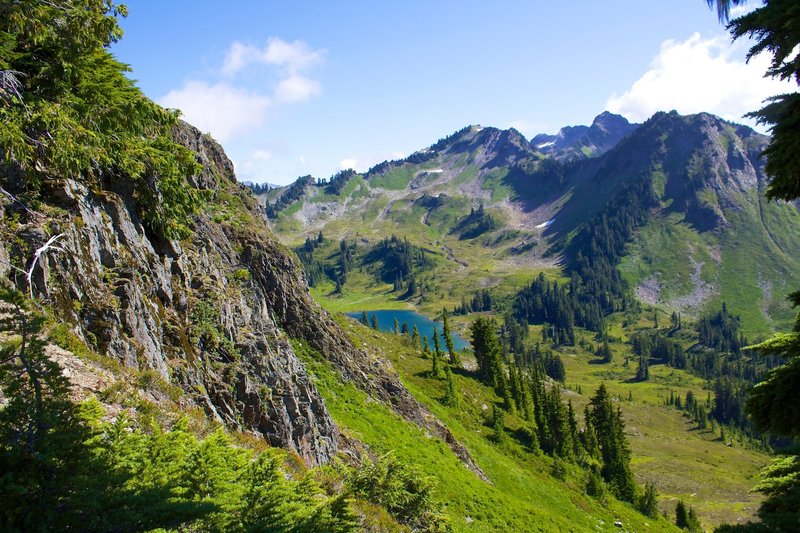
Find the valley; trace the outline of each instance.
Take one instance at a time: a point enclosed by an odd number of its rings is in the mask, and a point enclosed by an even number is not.
[[[715,406],[715,374],[704,377],[684,364],[660,364],[651,358],[646,379],[638,376],[642,358],[632,350],[633,339],[642,332],[665,336],[698,361],[705,356],[692,325],[724,305],[735,314],[740,334],[756,340],[790,322],[790,305],[774,295],[787,293],[800,273],[797,253],[800,216],[795,205],[760,201],[766,182],[756,153],[764,138],[747,129],[704,115],[659,114],[640,126],[604,112],[591,127],[564,130],[558,135],[527,142],[518,132],[468,127],[403,160],[383,163],[362,175],[347,170],[328,180],[305,179],[302,188],[291,186],[293,201],[270,215],[275,234],[297,251],[309,278],[313,297],[330,311],[358,318],[362,311],[389,309],[417,311],[439,319],[445,310],[456,332],[468,339],[475,316],[495,317],[502,325],[502,348],[520,357],[507,334],[524,290],[536,276],[576,291],[583,271],[576,265],[589,246],[615,246],[593,269],[618,268],[619,300],[598,304],[612,311],[598,326],[579,322],[569,341],[549,333],[553,319],[522,321],[526,346],[552,343],[566,370],[561,394],[581,413],[591,393],[603,383],[620,403],[632,452],[632,468],[639,484],[654,483],[664,512],[679,499],[694,507],[706,526],[751,520],[762,498],[749,492],[767,461],[766,449],[745,432],[702,422],[668,404],[673,395],[703,398],[707,410]],[[408,388],[453,428],[467,423],[461,416],[455,424],[437,399],[445,392],[423,369],[430,364],[419,351],[406,354],[408,339],[387,352]],[[276,189],[260,197],[266,205],[283,202],[288,190]],[[461,362],[468,373],[454,381],[465,387],[476,367],[468,357]],[[598,364],[596,352],[605,342],[611,364]],[[404,244],[400,256],[382,249],[386,241]],[[615,233],[612,241],[596,229],[598,223]],[[642,205],[631,204],[631,190],[653,191],[636,194]],[[363,342],[387,347],[387,339]],[[750,354],[740,360],[758,366]],[[472,425],[478,435],[488,430]]]
[[[390,450],[437,478],[457,530],[468,521],[474,530],[533,529],[525,517],[530,513],[547,516],[551,525],[537,520],[538,527],[545,531],[553,528],[615,531],[614,521],[621,519],[626,530],[668,530],[669,524],[663,520],[651,521],[610,503],[605,509],[591,500],[566,495],[552,477],[553,459],[529,453],[518,439],[518,429],[526,423],[516,416],[506,416],[506,438],[498,444],[488,419],[493,405],[503,404],[491,389],[478,383],[470,373],[454,372],[453,378],[462,401],[455,410],[441,402],[446,393],[442,379],[432,379],[429,373],[431,361],[418,350],[409,349],[408,337],[380,333],[345,319],[343,323],[354,339],[388,355],[409,390],[432,410],[473,453],[495,487],[481,485],[453,471],[446,457],[424,455],[408,436],[400,437],[399,429],[384,433],[392,424],[371,420],[373,408],[360,412],[358,400],[350,400],[340,408],[346,394],[326,379],[321,389],[332,406],[334,418],[340,416],[359,438],[380,450]],[[700,430],[682,412],[663,404],[672,391],[683,396],[690,390],[703,399],[707,393],[702,380],[666,366],[653,366],[650,382],[632,383],[628,378],[630,372],[620,360],[609,366],[593,364],[594,355],[576,346],[561,351],[567,373],[562,394],[580,414],[598,385],[604,382],[622,410],[633,455],[632,466],[639,484],[654,483],[659,493],[660,509],[672,517],[678,498],[695,508],[705,527],[751,520],[762,497],[749,491],[769,457],[736,439],[724,443],[714,431]],[[566,486],[581,486],[581,471],[568,469]],[[594,521],[585,522],[581,514],[589,509]],[[464,366],[474,368],[474,363],[464,359]]]
[[[176,20],[150,15],[145,33],[158,78],[185,77],[153,98],[131,77],[131,66],[116,58],[128,7],[106,0],[23,1],[0,8],[0,530],[336,533],[792,531],[798,528],[800,321],[800,215],[796,157],[798,93],[778,96],[751,117],[772,127],[772,138],[708,112],[627,112],[640,124],[605,110],[590,123],[525,137],[535,126],[528,111],[584,103],[561,87],[558,98],[537,100],[532,91],[554,76],[543,53],[479,18],[467,41],[450,40],[479,6],[452,13],[433,32],[413,33],[441,15],[432,3],[414,24],[397,23],[409,5],[388,16],[340,17],[347,4],[304,11],[302,28],[317,26],[320,43],[354,39],[349,47],[327,47],[260,33],[295,7],[253,5],[214,7],[215,32],[196,32],[203,1]],[[799,78],[780,47],[798,48],[797,12],[778,0],[769,0],[727,26],[734,36],[752,35],[774,58],[768,77]],[[366,137],[347,154],[338,142],[354,133],[403,137],[481,113],[483,104],[513,103],[506,128],[470,124],[424,147],[365,169],[364,161],[379,161]],[[414,69],[404,70],[379,45],[397,31],[391,50],[407,53],[429,33],[443,41],[413,56]],[[242,181],[269,167],[305,174],[283,187]],[[504,101],[503,91],[524,86],[517,78],[488,74],[498,64],[522,76],[535,60],[522,103]],[[173,66],[198,42],[185,29],[201,34],[206,50],[190,75]],[[461,59],[465,78],[425,106],[425,98]],[[408,72],[426,83],[386,84],[376,67],[389,67],[393,80]],[[605,106],[622,110],[651,74]],[[313,106],[313,99],[357,101],[372,117],[341,105]],[[687,42],[662,41],[661,56],[702,41],[698,33]],[[326,178],[307,173],[325,159],[342,169]],[[530,33],[530,11],[521,35],[534,40],[549,29],[545,23]],[[363,69],[349,62],[366,51],[376,56]],[[730,18],[734,3],[717,3],[719,21]],[[259,43],[242,37],[248,25],[258,26]],[[169,25],[169,40],[153,39],[162,23]],[[407,100],[415,100],[414,110],[390,117]],[[459,103],[459,97],[477,86],[479,98]],[[650,71],[679,62],[652,60]],[[625,41],[626,63],[637,51]]]

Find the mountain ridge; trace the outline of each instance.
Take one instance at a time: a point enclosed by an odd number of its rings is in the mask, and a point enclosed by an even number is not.
[[[569,126],[562,128],[556,135],[536,134],[530,141],[531,146],[547,155],[551,155],[559,159],[569,159],[590,157],[601,155],[615,146],[621,139],[635,130],[640,124],[632,124],[624,117],[605,111],[593,119],[591,126]]]
[[[342,227],[363,228],[362,234],[381,233],[386,237],[393,231],[376,227],[393,222],[401,233],[417,234],[429,246],[454,249],[446,237],[468,210],[483,204],[497,224],[481,238],[495,244],[470,248],[488,252],[495,263],[519,270],[524,264],[553,269],[570,260],[560,253],[574,233],[618,194],[622,185],[646,174],[652,180],[661,204],[640,233],[627,243],[632,253],[642,248],[641,235],[647,235],[651,226],[668,216],[686,227],[694,252],[677,241],[669,244],[681,250],[686,265],[702,263],[700,278],[681,265],[679,277],[659,271],[658,264],[636,271],[628,260],[625,273],[632,287],[651,286],[657,277],[664,291],[642,302],[692,314],[732,297],[736,311],[748,315],[754,331],[765,333],[776,327],[772,314],[783,324],[791,318],[789,307],[757,286],[782,286],[798,274],[798,265],[791,252],[799,245],[790,228],[800,229],[795,208],[789,205],[761,202],[760,196],[768,182],[758,155],[769,139],[745,126],[733,124],[706,113],[685,116],[660,111],[640,126],[604,111],[589,127],[563,129],[560,136],[537,136],[529,142],[518,131],[476,126],[465,127],[403,160],[382,163],[364,174],[350,173],[341,194],[324,194],[308,179],[301,195],[273,214],[273,228],[290,243],[331,226],[336,235],[348,235]],[[727,276],[725,249],[734,249],[737,233],[746,235],[757,254],[766,256],[764,272],[749,270],[748,290],[738,290]],[[750,313],[744,304],[755,297],[768,312]],[[702,285],[712,288],[700,299],[689,296]],[[547,154],[534,148],[535,143],[554,143]],[[260,196],[265,204],[273,203],[279,192]],[[440,198],[434,203],[420,201],[423,197]]]

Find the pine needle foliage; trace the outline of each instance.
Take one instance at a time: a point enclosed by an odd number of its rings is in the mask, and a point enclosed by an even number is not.
[[[345,532],[356,531],[358,524],[345,494],[327,495],[314,480],[314,470],[294,479],[283,470],[283,452],[271,450],[258,454],[236,445],[221,428],[202,439],[189,431],[186,419],[180,419],[168,429],[152,421],[136,421],[120,413],[113,422],[104,421],[104,409],[95,399],[78,405],[69,399],[69,385],[59,366],[47,356],[43,318],[31,307],[22,292],[0,288],[0,318],[0,395],[7,401],[0,411],[0,531],[138,531],[156,529],[206,531]]]
[[[151,229],[171,238],[188,234],[187,218],[201,203],[201,195],[186,180],[200,170],[192,152],[174,141],[174,129],[178,124],[178,113],[162,108],[147,98],[125,74],[131,70],[111,55],[107,48],[123,36],[116,17],[127,15],[125,6],[109,0],[21,0],[0,4],[0,163],[22,169],[28,191],[36,191],[49,182],[71,177],[94,188],[102,187],[104,180],[128,180],[141,217]]]

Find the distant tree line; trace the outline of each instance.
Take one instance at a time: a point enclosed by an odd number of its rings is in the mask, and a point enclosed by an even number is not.
[[[564,344],[573,345],[575,341],[575,305],[580,303],[575,299],[575,294],[556,282],[547,280],[542,272],[529,285],[518,292],[513,303],[513,314],[515,318],[527,324],[549,324],[543,331],[543,335],[550,339],[556,344]]]
[[[485,289],[481,289],[474,293],[472,299],[466,299],[462,293],[461,303],[453,309],[453,314],[458,315],[465,315],[474,312],[487,312],[493,310],[495,307],[495,302],[489,290]]]
[[[640,332],[632,335],[630,341],[633,353],[640,357],[655,358],[657,362],[670,366],[674,368],[685,369],[687,364],[687,356],[682,345],[678,342],[667,337],[659,330]]]
[[[652,179],[647,175],[625,186],[604,208],[602,212],[582,226],[570,243],[568,252],[572,259],[568,265],[571,276],[568,288],[555,282],[547,282],[542,274],[529,285],[518,292],[514,304],[515,317],[533,324],[545,323],[550,325],[548,336],[557,344],[575,344],[574,329],[576,325],[605,335],[605,314],[624,310],[636,305],[627,284],[616,267],[624,254],[626,245],[632,238],[635,231],[647,222],[650,209],[658,205],[658,199],[652,187]]]
[[[392,283],[394,292],[404,292],[406,297],[410,297],[418,291],[416,274],[434,264],[432,259],[424,248],[410,244],[407,238],[401,239],[393,235],[380,241],[366,253],[363,260],[365,264],[378,264],[378,277],[386,283]]]
[[[325,240],[322,232],[315,238],[308,237],[302,246],[295,248],[294,250],[301,262],[309,287],[315,287],[320,283],[335,276],[335,272],[324,262],[316,258],[314,254],[315,250],[320,246],[324,244]]]
[[[598,307],[604,314],[624,310],[631,305],[633,300],[627,284],[616,267],[624,254],[626,244],[632,240],[635,231],[647,222],[650,210],[658,205],[659,201],[652,186],[652,177],[643,176],[624,187],[606,206],[601,213],[583,225],[570,244],[569,251],[573,259],[570,263],[570,270],[576,275],[570,289],[577,290],[583,308],[591,308]]]
[[[246,183],[246,186],[255,194],[262,194],[268,192],[273,188],[267,182],[259,184],[260,183]]]
[[[440,151],[446,149],[452,142],[461,137],[470,131],[471,126],[467,126],[443,138],[441,138],[428,149],[432,152]]]
[[[742,347],[747,344],[746,340],[739,334],[740,326],[740,318],[732,314],[728,311],[725,303],[723,302],[722,307],[719,311],[713,314],[702,317],[698,323],[699,342],[705,346],[723,352],[739,354]]]
[[[413,245],[406,239],[399,239],[396,235],[381,240],[369,248],[359,247],[354,241],[340,240],[338,250],[332,253],[326,246],[326,255],[319,258],[317,250],[327,242],[320,231],[316,238],[308,237],[302,245],[294,249],[303,266],[309,285],[313,287],[327,279],[336,284],[335,292],[339,292],[346,283],[350,272],[355,268],[369,267],[376,278],[385,283],[392,283],[394,292],[399,292],[405,297],[409,297],[417,293],[420,289],[416,278],[417,274],[433,265],[433,257],[423,248]]]
[[[471,207],[470,214],[460,218],[449,233],[454,234],[458,234],[460,240],[465,240],[474,238],[493,230],[497,227],[497,222],[491,214],[485,212],[484,205],[481,203],[477,209]]]
[[[272,203],[267,202],[265,206],[265,212],[268,218],[272,219],[276,219],[281,211],[290,205],[302,198],[305,194],[306,188],[315,184],[314,177],[307,175],[299,178],[293,183]]]
[[[575,163],[564,163],[552,157],[546,157],[540,160],[532,159],[523,160],[518,163],[519,168],[528,175],[531,183],[535,184],[537,189],[550,191],[559,190],[565,185],[569,174]]]
[[[325,186],[325,192],[328,194],[339,195],[351,178],[358,174],[352,169],[346,169],[340,171],[330,178],[327,184],[323,183],[319,184]]]

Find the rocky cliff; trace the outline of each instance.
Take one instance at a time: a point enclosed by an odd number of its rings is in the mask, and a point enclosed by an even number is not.
[[[190,236],[182,240],[168,240],[149,230],[137,214],[129,180],[111,174],[96,182],[58,176],[45,182],[35,203],[26,201],[21,173],[11,167],[0,175],[3,194],[0,198],[0,274],[28,290],[98,353],[107,354],[130,368],[154,370],[171,383],[177,384],[212,417],[231,427],[260,433],[271,445],[294,449],[309,465],[327,462],[340,448],[339,432],[291,342],[306,343],[333,363],[342,376],[393,407],[404,417],[434,430],[470,463],[469,457],[444,428],[404,388],[388,362],[355,347],[337,323],[311,299],[303,276],[293,256],[273,238],[250,191],[236,183],[232,164],[218,144],[189,125],[181,124],[176,133],[178,140],[193,151],[203,170],[190,181],[207,197],[207,208],[192,220]],[[30,288],[21,270],[30,270],[35,251],[57,234],[56,248],[43,253],[32,271]]]

